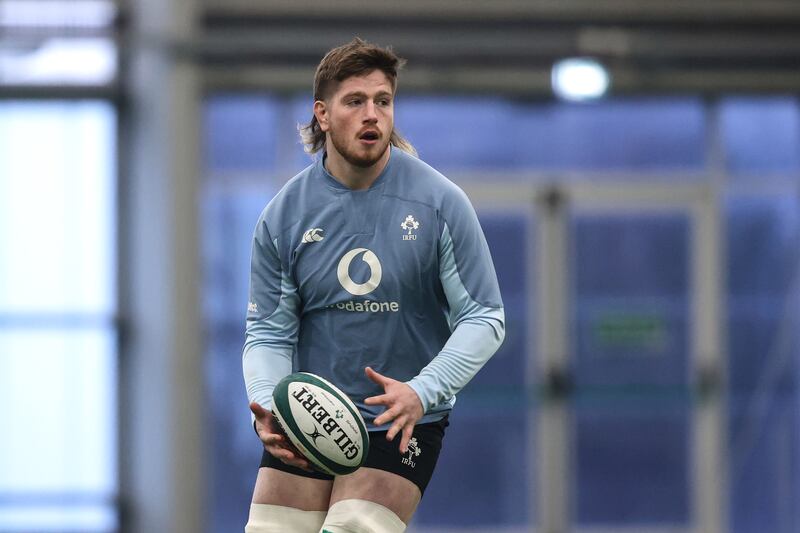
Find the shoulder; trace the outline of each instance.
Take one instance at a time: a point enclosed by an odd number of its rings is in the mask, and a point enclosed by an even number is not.
[[[394,149],[392,156],[396,158],[396,166],[397,178],[394,183],[392,194],[409,201],[414,201],[428,205],[438,210],[448,210],[452,207],[470,205],[469,201],[463,190],[440,172],[419,158],[399,149]]]
[[[328,201],[324,196],[325,188],[320,186],[313,177],[318,163],[313,163],[289,180],[269,202],[263,210],[257,224],[267,229],[273,238],[299,222],[306,213],[313,210]]]

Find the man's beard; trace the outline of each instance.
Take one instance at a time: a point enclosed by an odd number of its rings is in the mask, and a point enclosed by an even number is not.
[[[383,145],[383,149],[378,148],[376,151],[377,155],[373,156],[369,155],[363,156],[358,155],[353,151],[348,149],[347,144],[335,134],[332,132],[328,132],[332,143],[339,154],[351,165],[362,168],[367,168],[372,166],[378,162],[388,148],[388,141]],[[371,149],[368,154],[372,153]]]

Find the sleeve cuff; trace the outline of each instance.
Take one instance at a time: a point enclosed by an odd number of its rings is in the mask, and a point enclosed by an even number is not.
[[[412,388],[419,398],[421,402],[423,409],[423,413],[427,413],[427,412],[434,404],[431,400],[425,393],[424,387],[419,383],[418,377],[416,377],[411,380],[405,383]]]

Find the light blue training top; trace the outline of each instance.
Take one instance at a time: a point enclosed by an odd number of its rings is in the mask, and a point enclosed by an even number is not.
[[[291,371],[313,372],[339,387],[356,403],[370,430],[387,429],[371,423],[386,407],[365,405],[363,399],[385,392],[365,376],[365,366],[413,387],[426,412],[418,424],[438,420],[453,408],[456,393],[467,384],[500,346],[504,337],[504,310],[490,253],[473,207],[462,190],[424,162],[393,146],[387,166],[368,190],[353,191],[327,173],[323,157],[290,180],[265,208],[255,228],[252,251],[250,290],[243,368],[248,398],[269,409],[274,385]]]

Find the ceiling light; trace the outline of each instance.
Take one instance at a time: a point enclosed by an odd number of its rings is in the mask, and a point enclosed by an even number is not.
[[[611,77],[607,70],[602,64],[595,60],[587,58],[569,58],[557,62],[553,65],[551,75],[552,88],[557,97],[570,101],[584,101],[597,99],[603,97],[607,92],[611,83]]]

